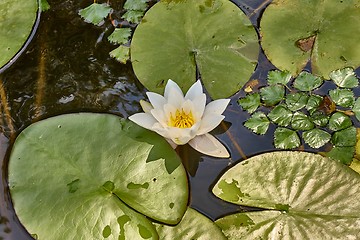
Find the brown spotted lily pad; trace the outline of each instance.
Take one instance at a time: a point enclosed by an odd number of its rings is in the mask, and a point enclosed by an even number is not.
[[[312,69],[314,73],[328,79],[331,71],[346,67],[351,67],[356,68],[360,66],[360,43],[359,39],[360,33],[360,0],[355,0],[339,1],[341,0],[323,1],[315,0],[311,1],[305,0],[294,0],[290,1],[274,0],[266,9],[260,23],[261,27],[262,45],[266,55],[275,66],[282,70],[288,70],[295,76],[302,70],[309,60],[311,60]]]

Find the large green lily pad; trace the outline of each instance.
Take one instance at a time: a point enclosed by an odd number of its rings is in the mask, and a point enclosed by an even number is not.
[[[341,163],[329,159],[313,153],[284,151],[261,154],[251,158],[236,165],[227,171],[219,180],[213,188],[213,193],[220,198],[231,203],[267,209],[264,211],[239,213],[220,218],[216,222],[223,230],[228,239],[360,239],[360,175]]]
[[[312,0],[294,0],[290,1],[274,0],[266,9],[261,20],[261,24],[262,45],[266,54],[271,62],[280,69],[289,71],[294,75],[299,74],[310,58],[313,72],[328,79],[331,71],[345,67],[352,67],[356,68],[360,66],[360,42],[357,40],[360,35],[360,4],[359,0],[352,0],[340,1],[334,0],[328,1]]]
[[[255,68],[259,51],[258,37],[250,21],[236,5],[227,0],[184,0],[180,1],[161,1],[154,5],[145,15],[142,21],[136,29],[131,44],[131,59],[135,74],[143,85],[151,91],[162,93],[168,79],[174,80],[185,92],[196,80],[196,66],[199,71],[206,89],[213,98],[222,98],[229,97],[240,89],[249,79]]]
[[[170,224],[177,224],[186,210],[188,191],[186,173],[177,155],[168,143],[161,137],[130,122],[113,115],[82,113],[57,116],[34,124],[22,131],[16,140],[11,153],[9,164],[9,185],[15,209],[20,220],[31,234],[36,234],[39,239],[105,239],[159,239],[154,226],[142,213],[158,221]]]
[[[187,239],[206,240],[212,239],[221,240],[225,240],[227,239],[224,235],[221,230],[214,222],[192,208],[188,208],[188,209],[185,213],[183,218],[180,223],[174,226],[167,225],[163,224],[155,224],[157,231],[161,240],[183,240]]]
[[[1,0],[0,3],[0,69],[11,60],[21,49],[28,38],[31,32],[36,19],[38,8],[38,0]]]

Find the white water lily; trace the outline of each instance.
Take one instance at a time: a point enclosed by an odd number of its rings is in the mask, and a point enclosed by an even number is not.
[[[153,92],[147,92],[150,103],[143,100],[140,103],[145,113],[137,113],[129,117],[130,120],[147,129],[154,131],[168,140],[174,146],[188,144],[201,153],[212,156],[226,158],[230,156],[226,148],[214,137],[208,133],[220,124],[225,117],[222,114],[229,103],[230,99],[220,99],[213,101],[206,105],[206,96],[203,92],[202,86],[199,80],[191,86],[185,96],[179,86],[173,81],[169,79],[165,88],[164,96]]]

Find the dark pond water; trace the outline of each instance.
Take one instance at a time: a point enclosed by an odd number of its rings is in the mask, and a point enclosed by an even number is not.
[[[115,48],[105,39],[112,31],[113,27],[108,20],[101,28],[85,23],[77,14],[78,10],[91,4],[93,0],[69,0],[65,1],[53,0],[48,0],[51,6],[50,10],[42,14],[39,28],[33,40],[24,53],[15,64],[0,75],[1,116],[0,121],[0,156],[1,164],[0,179],[0,240],[5,239],[13,240],[32,239],[18,221],[12,206],[6,183],[8,150],[17,134],[27,126],[34,122],[51,116],[73,112],[82,112],[86,111],[110,113],[125,117],[140,111],[139,100],[146,98],[145,90],[137,80],[133,72],[131,64],[123,65],[110,58],[108,53]],[[218,177],[231,165],[247,157],[263,152],[273,150],[272,135],[274,129],[270,129],[268,135],[260,136],[251,133],[241,124],[250,116],[241,110],[235,101],[241,96],[245,94],[242,90],[232,98],[231,104],[225,113],[227,121],[213,132],[227,145],[233,157],[229,160],[221,160],[203,156],[185,146],[180,149],[180,154],[189,173],[191,196],[190,205],[212,219],[237,211],[246,211],[247,209],[225,203],[213,196],[210,189]],[[258,22],[262,12],[270,0],[233,0],[249,17],[258,30]],[[274,68],[261,52],[259,59],[259,64],[251,79],[258,79],[263,82],[269,70]],[[119,9],[124,1],[110,1],[113,7]]]

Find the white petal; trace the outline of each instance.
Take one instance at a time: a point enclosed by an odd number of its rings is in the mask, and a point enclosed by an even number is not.
[[[175,107],[175,108],[180,109],[182,104],[183,104],[184,100],[185,100],[183,94],[178,92],[178,90],[172,89],[169,90],[169,95],[167,99],[167,102]]]
[[[144,128],[151,130],[154,124],[158,122],[157,121],[151,114],[145,113],[137,113],[127,118],[130,120]]]
[[[184,96],[182,91],[179,86],[175,82],[170,79],[169,79],[165,87],[164,96],[168,100],[171,95],[171,91],[169,90],[173,90],[177,92],[177,93],[182,95],[183,96]]]
[[[189,141],[195,137],[195,133],[197,132],[192,130],[194,129],[188,128],[182,128],[170,127],[167,129],[169,136],[169,137],[175,144],[179,145],[183,145],[189,142]]]
[[[155,123],[152,128],[151,130],[154,131],[165,138],[169,139],[170,137],[168,130],[166,128],[162,127],[160,123]]]
[[[201,121],[201,124],[199,129],[197,133],[197,135],[202,135],[211,131],[218,126],[225,117],[223,115],[213,114],[206,114],[208,115],[204,115]]]
[[[209,134],[205,134],[196,137],[190,141],[189,140],[189,145],[195,149],[196,150],[204,154],[215,157],[224,158],[229,158],[230,156],[229,152],[227,150],[222,143],[217,140],[216,138]]]
[[[169,127],[169,122],[171,117],[175,117],[176,115],[176,110],[177,110],[173,105],[169,104],[165,104],[164,107],[164,114],[167,127],[168,125]]]
[[[161,109],[156,108],[155,110],[155,108],[150,111],[152,116],[164,127],[167,127],[168,124],[167,123],[166,115],[165,115],[163,110]]]
[[[190,114],[188,113],[190,112],[194,113],[195,109],[194,103],[190,100],[185,100],[182,105],[181,108],[186,114]]]
[[[222,114],[225,110],[230,101],[230,99],[220,99],[213,101],[208,104],[205,109],[204,115],[207,114]]]
[[[153,108],[153,106],[148,102],[144,100],[140,100],[140,104],[142,108],[145,113],[150,113],[150,112]]]
[[[146,93],[149,99],[151,104],[152,104],[153,108],[163,109],[163,105],[167,103],[167,101],[162,95],[152,92],[148,92]]]
[[[170,144],[173,149],[175,149],[178,145],[174,143],[171,139],[165,138],[166,141]]]
[[[199,95],[192,101],[194,106],[194,110],[193,115],[194,116],[196,121],[199,121],[202,117],[204,113],[206,102],[206,95],[204,94],[200,94],[202,95]]]
[[[198,80],[190,87],[185,96],[185,99],[188,99],[193,101],[198,95],[203,94],[203,91],[202,86],[200,80]]]

